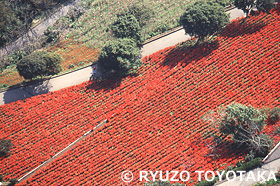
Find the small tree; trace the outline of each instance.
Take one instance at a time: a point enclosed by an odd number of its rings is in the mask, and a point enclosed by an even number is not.
[[[127,11],[122,14],[130,14],[134,16],[137,20],[139,23],[140,27],[141,27],[145,26],[150,19],[154,16],[154,11],[151,9],[143,5],[135,4],[132,5],[128,7],[128,11]]]
[[[188,6],[186,10],[182,16],[180,18],[180,25],[182,25],[186,33],[190,35],[191,36],[198,36],[198,42],[203,41],[206,36],[211,35],[218,31],[223,27],[226,26],[229,21],[229,16],[224,12],[224,8],[219,4],[214,2],[214,1],[209,2],[199,1],[201,2],[197,2],[192,5]]]
[[[5,156],[10,153],[10,148],[14,145],[10,142],[12,141],[10,140],[1,139],[0,144],[0,156]]]
[[[29,55],[24,57],[19,61],[17,65],[17,69],[20,75],[24,77],[26,79],[32,79],[38,76],[51,75],[53,75],[59,73],[62,69],[60,64],[62,60],[61,56],[57,54],[44,51],[39,51],[41,52],[35,52]]]
[[[136,44],[132,39],[125,38],[121,38],[114,41],[109,42],[106,46],[103,47],[100,54],[98,58],[98,69],[100,69],[102,73],[106,73],[109,72],[114,71],[121,74],[136,70],[140,67],[142,66],[142,61],[140,58],[140,51]]]
[[[134,39],[134,41],[138,44],[140,44],[142,42],[141,29],[137,20],[132,14],[122,14],[124,15],[119,15],[116,21],[112,24],[111,29],[116,38],[129,38]]]
[[[267,154],[273,144],[273,142],[268,135],[262,133],[262,130],[266,124],[266,115],[255,108],[236,103],[233,103],[225,107],[221,107],[217,112],[210,111],[203,118],[204,120],[211,121],[219,130],[223,134],[227,136],[231,136],[234,142],[240,144],[245,144],[249,149],[254,151],[258,156],[261,156]]]
[[[257,8],[258,10],[259,11],[268,12],[272,9],[274,5],[274,1],[272,0],[235,0],[234,3],[235,6],[239,9],[243,10],[244,14],[245,12],[246,16],[248,16],[253,8]]]

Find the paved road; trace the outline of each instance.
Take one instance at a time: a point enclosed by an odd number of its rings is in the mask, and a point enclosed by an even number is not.
[[[23,48],[27,45],[32,41],[36,40],[39,36],[43,35],[44,31],[50,26],[54,24],[59,18],[66,15],[69,11],[71,9],[75,6],[75,4],[79,2],[81,0],[72,0],[63,5],[62,7],[55,11],[56,12],[40,23],[40,24],[33,28],[31,30],[15,41],[9,44],[5,47],[0,49],[0,59],[4,56],[5,56],[12,53],[14,51],[18,49]]]
[[[61,76],[39,83],[32,85],[15,89],[9,90],[5,92],[0,93],[0,105],[31,97],[35,95],[45,94],[45,93],[62,89],[63,88],[75,85],[77,85],[89,80],[92,76],[92,67],[88,67],[62,76]],[[190,37],[187,34],[186,36],[183,29],[154,41],[143,46],[142,52],[142,56],[149,55],[157,51],[184,41]],[[243,11],[237,9],[233,9],[228,12],[230,15],[230,20],[235,19],[244,15]],[[101,74],[95,73],[95,78]]]

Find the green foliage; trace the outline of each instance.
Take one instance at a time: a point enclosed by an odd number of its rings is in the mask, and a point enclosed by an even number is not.
[[[226,135],[231,135],[234,141],[241,144],[245,144],[259,156],[265,155],[269,150],[273,143],[269,136],[261,133],[262,129],[264,128],[266,119],[266,115],[259,110],[251,106],[247,106],[240,104],[236,103],[232,103],[225,108],[225,114],[220,123],[219,128],[222,133]]]
[[[222,119],[221,123],[220,124],[220,131],[224,134],[228,135],[232,135],[234,139],[239,140],[243,139],[242,133],[243,135],[242,131],[249,128],[249,123],[253,123],[257,125],[258,129],[262,130],[265,124],[266,116],[267,115],[262,114],[259,110],[254,108],[251,106],[247,106],[240,104],[236,103],[232,103],[226,107],[225,114],[226,114]]]
[[[256,186],[270,186],[277,185],[275,186],[279,185],[280,181],[280,178],[276,178],[277,180],[276,181],[273,179],[270,180],[265,182],[266,183],[260,183],[253,185]]]
[[[205,180],[202,181],[197,183],[197,184],[194,185],[197,186],[212,186],[216,183],[217,179],[216,177],[213,181],[209,181]]]
[[[250,160],[251,161],[245,163],[238,167],[233,169],[235,171],[248,171],[253,169],[262,165],[262,158],[257,158]]]
[[[235,6],[239,9],[243,10],[244,14],[245,12],[247,16],[252,9],[253,8],[255,7],[259,10],[257,11],[268,12],[274,7],[274,0],[255,0],[257,1],[251,0],[235,0],[234,3]]]
[[[151,182],[153,181],[146,183],[144,183],[144,186],[184,186],[184,184],[176,183],[172,184],[168,182],[159,181]]]
[[[37,18],[41,16],[49,9],[59,1],[49,0],[16,0],[12,1],[6,0],[0,0],[0,46],[4,45],[8,42],[10,42],[14,40],[25,33],[31,27],[33,19]]]
[[[217,112],[210,111],[204,115],[201,119],[207,121],[211,121],[213,127],[219,129],[222,134],[227,136],[231,136],[236,145],[245,145],[252,154],[257,157],[261,156],[265,156],[273,145],[273,140],[267,135],[262,133],[263,128],[266,124],[266,115],[264,111],[261,111],[251,106],[247,106],[237,103],[233,103],[225,107],[220,107]]]
[[[106,46],[102,48],[101,52],[98,58],[98,69],[99,69],[104,73],[114,71],[121,74],[126,73],[137,70],[138,68],[142,66],[142,61],[140,58],[140,51],[136,44],[132,39],[125,38],[121,38],[114,41],[109,42]]]
[[[59,33],[58,30],[57,30],[52,26],[48,27],[44,32],[44,35],[47,36],[46,42],[49,43],[55,43],[57,41]]]
[[[201,1],[188,6],[185,12],[180,18],[180,25],[182,25],[186,33],[190,35],[191,36],[198,36],[199,40],[203,40],[206,36],[211,35],[218,31],[223,27],[226,26],[229,21],[229,16],[224,12],[224,8],[220,5],[218,3],[212,2],[214,1],[208,2]]]
[[[280,117],[280,108],[278,107],[274,107],[276,108],[272,108],[270,112],[269,110],[268,116],[268,120],[269,122],[274,124],[274,123],[278,121]]]
[[[250,10],[251,10],[254,5],[254,0],[235,0],[234,3],[235,6],[239,9],[243,10],[243,12],[247,14],[247,16]]]
[[[117,20],[112,24],[111,29],[115,37],[120,38],[130,38],[134,40],[137,44],[140,44],[142,41],[141,34],[141,30],[138,22],[136,18],[131,14],[124,14],[119,16],[118,16]]]
[[[256,2],[256,6],[259,11],[269,13],[269,12],[273,7],[274,9],[274,0],[257,0]]]
[[[121,14],[128,14],[132,15],[136,18],[139,23],[140,27],[141,27],[145,26],[148,22],[154,15],[154,11],[150,8],[143,5],[138,4],[134,4],[134,5],[129,6],[128,10]]]
[[[10,153],[10,149],[13,145],[11,141],[12,140],[9,140],[1,139],[0,144],[0,156],[5,156]]]
[[[53,75],[59,73],[62,69],[60,64],[62,60],[61,56],[55,53],[50,53],[45,51],[41,51],[39,52],[35,52],[27,56],[26,56],[19,61],[17,65],[17,69],[20,75],[24,77],[26,79],[32,79],[38,77],[36,76]]]

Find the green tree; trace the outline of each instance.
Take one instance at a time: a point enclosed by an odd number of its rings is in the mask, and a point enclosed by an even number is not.
[[[130,14],[134,16],[137,20],[139,23],[140,27],[141,27],[145,26],[148,22],[154,15],[154,11],[150,8],[143,5],[136,4],[129,6],[127,11],[122,14]]]
[[[187,35],[188,34],[191,36],[198,36],[198,43],[204,40],[206,36],[212,35],[213,34],[218,31],[223,27],[226,26],[229,21],[229,15],[224,12],[224,8],[219,4],[212,1],[210,2],[200,1],[193,4],[194,5],[189,5],[186,10],[180,18],[180,25],[182,25]]]
[[[100,54],[98,58],[98,69],[100,69],[102,73],[107,73],[113,71],[114,71],[121,74],[126,73],[137,70],[138,68],[142,66],[142,61],[140,58],[140,51],[136,44],[132,39],[126,38],[120,38],[118,39],[110,42],[105,46],[102,49]]]
[[[274,0],[257,0],[256,2],[256,6],[259,11],[269,13],[269,12],[274,6]]]
[[[125,14],[118,16],[117,20],[111,25],[111,29],[113,34],[118,38],[130,38],[134,40],[137,44],[140,44],[142,42],[141,29],[139,24],[136,18],[131,14]]]
[[[262,156],[268,153],[273,144],[273,142],[268,135],[264,134],[262,131],[266,123],[266,118],[267,118],[266,114],[262,112],[258,109],[251,106],[247,106],[237,103],[233,103],[225,107],[221,107],[217,112],[211,111],[206,114],[203,119],[207,121],[212,121],[213,124],[219,129],[221,133],[227,136],[231,136],[234,142],[238,144],[245,144],[249,149],[254,151],[258,156]]]
[[[240,0],[235,0],[234,3],[235,6],[239,9],[243,10],[244,14],[245,13],[247,17],[253,8],[255,7],[259,10],[257,11],[269,12],[274,6],[274,1],[272,0]]]
[[[53,75],[59,73],[62,69],[60,64],[62,60],[61,56],[57,54],[44,51],[38,51],[40,52],[35,52],[29,55],[22,58],[17,64],[17,69],[20,75],[24,77],[26,79],[32,79],[38,77],[36,76]]]
[[[10,153],[10,149],[13,145],[11,141],[12,140],[9,140],[1,139],[0,144],[0,156],[4,156]]]

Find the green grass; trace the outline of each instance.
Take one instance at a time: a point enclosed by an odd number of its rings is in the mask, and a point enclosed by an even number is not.
[[[74,37],[76,41],[85,43],[89,46],[96,48],[100,48],[107,42],[113,39],[113,35],[110,33],[109,28],[112,23],[116,20],[116,14],[124,11],[128,7],[133,4],[143,5],[151,9],[155,12],[155,16],[149,22],[146,26],[142,28],[144,37],[146,39],[176,27],[179,26],[178,20],[186,8],[190,1],[186,0],[161,0],[157,1],[147,0],[124,0],[120,1],[116,0],[83,0],[82,3],[86,3],[90,9],[75,22],[75,28],[70,28],[69,33],[66,37]]]

